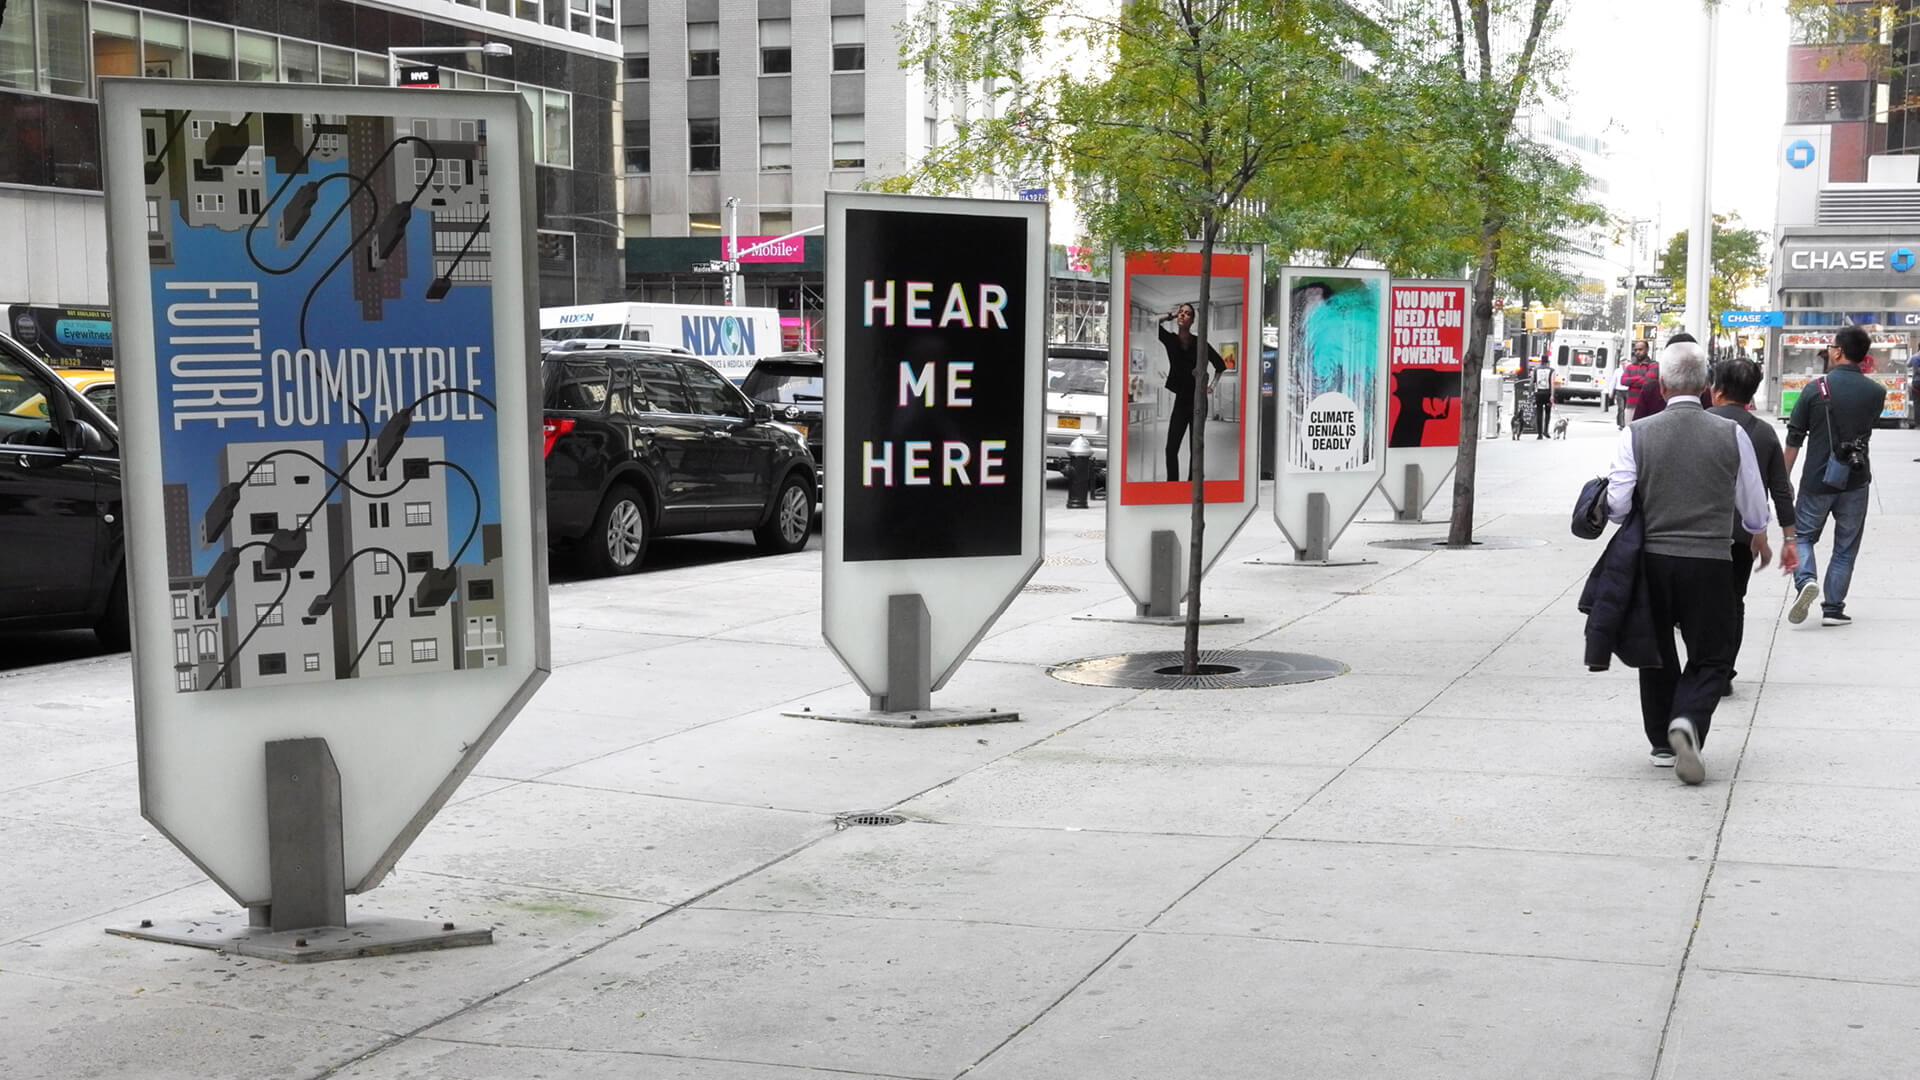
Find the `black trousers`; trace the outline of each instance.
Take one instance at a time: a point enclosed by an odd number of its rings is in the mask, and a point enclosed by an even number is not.
[[[1732,544],[1732,567],[1731,582],[1734,599],[1734,621],[1732,625],[1733,645],[1731,655],[1735,663],[1743,642],[1744,632],[1745,598],[1753,571],[1754,555],[1749,541],[1736,540]],[[1729,672],[1729,678],[1733,676],[1734,672]]]
[[[1182,480],[1179,458],[1180,447],[1190,429],[1194,405],[1193,391],[1183,394],[1176,392],[1174,409],[1169,418],[1166,446],[1167,479],[1173,481]],[[1190,471],[1187,479],[1191,479]]]
[[[1693,558],[1651,554],[1643,555],[1643,571],[1648,584],[1656,641],[1663,667],[1639,670],[1640,692],[1644,729],[1653,749],[1668,749],[1667,727],[1674,718],[1685,717],[1692,721],[1702,746],[1706,740],[1712,717],[1731,674],[1737,645],[1738,607],[1733,587],[1734,565],[1731,559]],[[1674,637],[1677,626],[1689,653],[1685,668],[1681,666]]]
[[[1552,397],[1550,392],[1544,394],[1536,391],[1534,399],[1534,424],[1538,438],[1546,438],[1553,405]]]

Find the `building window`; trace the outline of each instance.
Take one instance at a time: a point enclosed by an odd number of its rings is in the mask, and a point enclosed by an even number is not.
[[[837,71],[857,71],[865,69],[865,37],[864,16],[855,15],[851,16],[836,16],[831,19],[832,51],[832,70]]]
[[[265,676],[283,675],[287,673],[286,655],[282,653],[263,653],[258,658],[258,671],[260,675]]]
[[[785,236],[793,231],[792,213],[788,212],[784,213],[773,213],[763,212],[760,216],[760,226],[763,234],[771,236]]]
[[[938,122],[936,118],[929,117],[925,119],[925,147],[930,150],[938,146],[939,142],[938,135]]]
[[[387,502],[368,503],[369,528],[376,528],[386,527],[390,525],[390,506]]]
[[[791,116],[786,116],[760,117],[760,169],[767,171],[786,171],[791,169]]]
[[[648,26],[628,26],[623,29],[624,69],[625,77],[629,80],[646,80],[650,78],[650,31]]]
[[[494,582],[489,579],[479,579],[468,582],[468,600],[473,601],[492,601],[495,596]]]
[[[217,636],[211,628],[203,628],[195,635],[199,658],[203,660],[211,660],[216,658]]]
[[[691,235],[699,235],[705,233],[717,233],[721,228],[720,214],[716,213],[694,213],[689,215],[689,227]]]
[[[273,486],[276,482],[276,467],[273,461],[266,460],[250,463],[247,482],[249,486]]]
[[[148,198],[147,203],[147,228],[150,236],[158,236],[161,232],[161,216],[160,203],[157,198]]]
[[[627,120],[624,125],[624,148],[625,172],[631,174],[650,174],[650,123],[646,121]]]
[[[195,672],[189,668],[177,671],[176,682],[177,691],[190,692],[196,690],[196,679]]]
[[[1873,83],[1865,81],[1854,82],[1790,84],[1788,88],[1788,124],[1866,121],[1871,118],[1874,104]]]
[[[381,665],[392,665],[394,661],[394,648],[391,642],[382,641],[377,644],[377,662]]]
[[[432,524],[431,504],[427,502],[406,502],[404,506],[404,522],[406,526],[426,526]]]
[[[275,532],[279,526],[278,513],[266,512],[249,514],[249,530],[254,535],[266,535]]]
[[[376,595],[371,598],[374,617],[380,621],[394,617],[397,601],[397,597],[386,595]]]
[[[256,604],[254,609],[256,624],[262,626],[276,626],[283,625],[283,612],[280,603],[270,603],[268,604]]]
[[[426,457],[403,459],[402,475],[404,479],[429,479],[431,463]]]
[[[791,38],[790,19],[762,19],[759,23],[759,33],[762,74],[787,74],[791,72]]]
[[[191,664],[193,660],[192,649],[192,632],[187,630],[177,630],[175,634],[176,664]]]
[[[226,197],[224,193],[217,192],[207,193],[195,193],[194,200],[196,210],[202,212],[222,212],[225,208]]]
[[[378,575],[389,574],[392,569],[392,558],[384,552],[374,552],[372,561],[373,573]]]
[[[437,661],[438,657],[438,644],[435,638],[411,639],[411,660],[416,663]]]
[[[832,167],[837,168],[865,168],[864,114],[842,114],[832,116]]]
[[[688,23],[688,77],[702,77],[719,76],[720,70],[718,24],[713,22]]]
[[[192,63],[192,75],[196,79],[230,80],[234,78],[234,32],[231,28],[195,21],[190,24]]]
[[[303,657],[303,670],[306,672],[318,672],[321,668],[321,659],[319,653],[306,653]]]
[[[434,561],[432,551],[410,551],[407,556],[407,568],[410,573],[423,573],[434,569]]]
[[[173,594],[171,598],[172,602],[173,619],[188,619],[188,602],[185,594]]]
[[[710,172],[720,170],[720,123],[718,119],[689,119],[689,170],[695,172]]]

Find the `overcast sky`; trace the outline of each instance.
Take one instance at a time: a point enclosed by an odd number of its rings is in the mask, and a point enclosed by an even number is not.
[[[1604,136],[1614,148],[1614,187],[1635,215],[1659,217],[1662,233],[1656,244],[1686,226],[1690,212],[1703,110],[1701,69],[1704,59],[1704,24],[1699,0],[1560,0],[1568,18],[1561,41],[1570,58],[1566,90],[1577,124]],[[1713,188],[1715,212],[1737,211],[1746,225],[1772,232],[1777,177],[1774,157],[1785,113],[1785,65],[1788,37],[1785,0],[1723,0],[1720,22]]]

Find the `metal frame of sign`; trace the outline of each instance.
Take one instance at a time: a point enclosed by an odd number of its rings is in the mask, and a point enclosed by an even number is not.
[[[829,645],[861,686],[876,699],[904,688],[889,688],[889,596],[916,594],[923,599],[930,623],[930,690],[944,685],[1041,564],[1043,552],[1047,203],[828,191],[826,197],[826,410],[835,419],[825,449],[822,630]],[[876,296],[892,287],[894,326],[858,324],[870,270],[884,272]],[[986,491],[986,442],[1019,442],[1017,464],[1005,449],[1001,487],[1019,485],[1013,493]],[[874,474],[903,481],[898,485],[862,483],[860,466],[867,454],[886,455],[902,472]],[[945,469],[949,443],[968,443],[968,483]],[[1004,342],[985,323],[996,300],[1015,317]],[[1018,290],[978,277],[1007,270],[1012,260],[1025,280]],[[931,454],[925,477],[905,491],[912,454]],[[1019,386],[1018,406],[972,398]],[[932,374],[934,406],[905,380]],[[1019,363],[1017,382],[983,366]],[[984,430],[974,417],[1013,428]]]
[[[346,892],[373,889],[475,765],[549,671],[535,280],[530,274],[535,224],[529,111],[518,94],[137,79],[102,79],[101,106],[122,439],[142,814],[239,903],[272,904],[265,745],[322,737],[338,768]],[[424,153],[429,176],[485,154],[488,170],[425,201],[412,162]],[[459,257],[435,259],[438,224],[468,233]],[[192,158],[254,169],[189,172]],[[149,199],[159,201],[161,233],[150,232]]]
[[[1395,279],[1389,283],[1389,309],[1392,313],[1388,354],[1389,397],[1387,411],[1386,461],[1379,488],[1395,511],[1417,513],[1439,492],[1457,464],[1459,438],[1471,437],[1470,422],[1463,415],[1463,372],[1469,329],[1471,293],[1470,283],[1460,279]],[[1408,387],[1405,394],[1400,393],[1400,369],[1420,366],[1451,367],[1454,439],[1449,443],[1421,443],[1403,447],[1394,446],[1397,425],[1405,414],[1401,411],[1429,400],[1424,387]],[[1455,300],[1451,308],[1459,313],[1459,327],[1423,325],[1400,325],[1402,307],[1399,296],[1403,289],[1428,294],[1421,299],[1432,299],[1432,293],[1444,292]],[[1438,365],[1402,364],[1401,348],[1443,348],[1451,351],[1452,360]],[[1417,466],[1421,474],[1421,506],[1408,507],[1404,477],[1407,465]],[[1438,344],[1416,341],[1414,333],[1404,342],[1400,340],[1402,332],[1424,330],[1441,330]],[[1405,306],[1421,313],[1430,309],[1431,304],[1419,303]]]
[[[1297,552],[1309,549],[1309,496],[1318,492],[1326,499],[1328,508],[1326,547],[1331,548],[1360,509],[1384,472],[1388,381],[1386,359],[1389,336],[1389,276],[1386,270],[1287,266],[1280,270],[1279,367],[1277,372],[1274,444],[1274,518]],[[1340,369],[1317,377],[1301,369],[1315,359],[1302,353],[1295,335],[1318,331],[1294,325],[1314,313],[1301,308],[1294,293],[1317,283],[1345,285],[1332,296],[1346,295],[1351,290],[1370,290],[1376,312],[1356,316],[1371,319],[1375,334],[1371,358],[1335,355],[1330,361]],[[1354,467],[1324,468],[1312,464],[1310,454],[1352,453],[1354,448],[1315,451],[1310,440],[1320,437],[1302,430],[1306,410],[1329,386],[1364,387],[1368,401],[1354,401],[1358,431],[1328,437],[1369,439],[1367,460]],[[1366,326],[1348,317],[1345,332],[1364,334]],[[1367,346],[1363,337],[1357,342],[1336,343],[1343,348]]]
[[[1179,301],[1197,297],[1201,258],[1197,242],[1180,252],[1128,252],[1117,247],[1112,254],[1117,288],[1110,308],[1109,443],[1106,564],[1138,606],[1148,604],[1153,591],[1151,538],[1155,532],[1172,531],[1183,553],[1191,541],[1191,481],[1127,480],[1129,418],[1131,388],[1156,396],[1161,389],[1154,360],[1164,350],[1153,329],[1135,330],[1132,310],[1136,300],[1136,277],[1191,278],[1193,295],[1180,294]],[[1241,382],[1237,403],[1237,475],[1215,480],[1218,462],[1208,461],[1202,547],[1203,574],[1213,565],[1255,512],[1259,490],[1259,359],[1263,318],[1264,247],[1215,247],[1209,304],[1241,304],[1242,318],[1232,345],[1239,346],[1235,369]],[[1186,591],[1187,558],[1176,558],[1171,593],[1176,599]],[[1157,281],[1151,295],[1158,300],[1171,296]],[[1223,289],[1223,281],[1238,278],[1239,288]],[[1146,304],[1142,313],[1151,317],[1153,304]]]

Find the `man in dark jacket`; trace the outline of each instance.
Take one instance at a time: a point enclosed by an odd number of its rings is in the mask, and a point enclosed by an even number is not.
[[[1771,428],[1751,411],[1750,404],[1762,378],[1760,368],[1750,360],[1735,357],[1716,366],[1714,371],[1713,406],[1707,413],[1731,419],[1747,433],[1754,450],[1758,469],[1772,499],[1782,535],[1780,563],[1782,571],[1790,574],[1798,563],[1794,542],[1795,526],[1794,493],[1778,437]],[[1732,526],[1733,585],[1737,617],[1733,625],[1735,657],[1743,640],[1744,602],[1753,568],[1752,537],[1736,519]],[[1725,692],[1731,694],[1730,683]]]
[[[1616,394],[1616,424],[1623,428],[1630,417],[1634,417],[1640,395],[1646,386],[1657,383],[1658,373],[1657,366],[1650,355],[1648,342],[1637,340],[1632,345],[1630,357],[1622,370],[1621,385],[1623,392]]]
[[[1789,612],[1789,622],[1803,622],[1814,599],[1821,599],[1823,626],[1850,625],[1845,603],[1869,505],[1870,464],[1867,457],[1868,441],[1884,407],[1885,387],[1861,372],[1859,364],[1868,354],[1871,341],[1866,332],[1855,325],[1839,329],[1829,350],[1831,368],[1827,375],[1804,388],[1790,417],[1784,461],[1790,471],[1803,444],[1808,447],[1796,505],[1796,543],[1799,563],[1795,572],[1796,598]],[[1858,463],[1838,487],[1824,476],[1835,446],[1843,447],[1856,446]],[[1822,592],[1814,549],[1830,516],[1834,523],[1834,547]]]
[[[1705,771],[1700,751],[1733,666],[1736,616],[1727,525],[1737,515],[1743,529],[1753,535],[1752,550],[1763,567],[1771,559],[1766,498],[1751,440],[1735,422],[1706,414],[1700,398],[1708,389],[1708,357],[1696,342],[1669,344],[1660,358],[1660,374],[1666,405],[1658,415],[1632,423],[1621,437],[1607,475],[1609,519],[1623,521],[1638,503],[1646,525],[1642,562],[1662,664],[1639,669],[1642,718],[1654,765],[1674,767],[1679,778],[1689,785],[1704,781]],[[1689,655],[1683,671],[1672,634],[1678,626]]]

